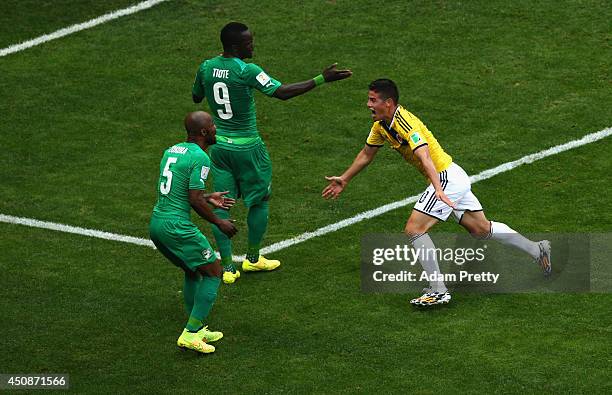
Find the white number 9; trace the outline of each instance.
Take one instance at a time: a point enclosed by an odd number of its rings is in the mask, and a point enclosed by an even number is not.
[[[229,92],[227,86],[224,82],[216,82],[213,86],[213,90],[215,102],[220,105],[224,105],[225,111],[218,109],[217,112],[220,118],[226,120],[232,118],[233,114],[232,109],[230,103]]]

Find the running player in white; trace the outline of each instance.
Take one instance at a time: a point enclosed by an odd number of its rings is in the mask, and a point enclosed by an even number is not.
[[[540,266],[546,276],[551,273],[550,249],[549,241],[532,242],[503,223],[490,221],[485,217],[481,204],[471,190],[471,183],[467,174],[442,148],[433,135],[421,121],[398,103],[399,95],[397,87],[393,81],[386,79],[379,79],[370,83],[367,106],[371,111],[374,122],[364,147],[347,170],[340,176],[326,177],[330,184],[321,192],[324,199],[337,198],[353,177],[372,162],[378,150],[386,141],[408,162],[414,165],[431,182],[417,202],[405,226],[404,233],[408,235],[415,249],[427,251],[436,248],[427,232],[440,220],[445,221],[452,213],[460,224],[475,237],[492,239],[519,249],[533,257]],[[423,295],[410,301],[412,305],[425,306],[447,303],[452,299],[443,281],[430,281],[430,289],[425,289]],[[424,271],[428,274],[428,278],[435,278],[437,274],[441,274],[435,254],[422,254],[419,259]]]

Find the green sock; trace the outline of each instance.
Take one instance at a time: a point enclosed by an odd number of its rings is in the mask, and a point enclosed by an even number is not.
[[[248,230],[248,247],[246,256],[249,261],[253,263],[257,262],[259,259],[260,246],[267,228],[268,222],[269,205],[267,200],[262,202],[249,208],[247,220]]]
[[[206,319],[208,316],[217,296],[217,290],[220,284],[220,278],[216,277],[201,277],[194,300],[193,308],[185,329],[191,332],[196,332],[202,328]]]
[[[221,260],[222,265],[225,271],[230,271],[235,272],[235,270],[236,270],[231,256],[225,256],[227,257],[223,257]]]
[[[202,321],[190,316],[188,320],[188,322],[185,328],[190,332],[195,333],[197,332],[204,326]]]
[[[213,233],[221,256],[222,264],[224,267],[228,264],[232,264],[232,245],[231,241],[224,233],[220,231],[218,227],[212,224]],[[219,218],[224,219],[230,219],[230,214],[228,210],[216,209],[215,208],[214,212]]]
[[[195,295],[198,287],[199,281],[199,275],[190,273],[185,273],[184,282],[183,293],[185,310],[186,310],[188,316],[190,316],[193,308]]]
[[[251,263],[255,263],[259,261],[259,256],[260,244],[253,244],[249,243],[248,246],[247,250],[246,257]]]

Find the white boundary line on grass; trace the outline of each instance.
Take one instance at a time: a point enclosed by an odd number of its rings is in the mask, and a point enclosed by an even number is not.
[[[29,48],[42,44],[46,42],[66,36],[110,21],[118,18],[136,13],[145,10],[168,0],[148,0],[123,9],[116,10],[82,23],[76,24],[63,28],[52,33],[46,34],[30,40],[1,49],[0,50],[0,58],[10,54],[22,51]]]
[[[360,213],[354,216],[320,228],[311,232],[306,232],[293,238],[281,241],[261,249],[262,254],[272,253],[306,241],[310,239],[330,233],[357,223],[383,214],[392,210],[406,206],[418,200],[418,194],[402,200],[387,204],[377,208]],[[472,183],[488,179],[496,175],[506,172],[523,165],[532,163],[541,159],[578,147],[598,141],[612,135],[612,126],[600,131],[586,135],[582,138],[525,156],[517,160],[504,163],[496,167],[481,172],[470,177]],[[28,218],[0,214],[0,222],[23,225],[27,226],[54,230],[110,240],[125,242],[155,248],[151,240],[106,232]],[[243,260],[245,256],[233,256],[234,260],[239,262]]]
[[[11,215],[0,214],[0,222],[4,222],[14,224],[59,231],[62,232],[82,235],[109,240],[135,244],[156,248],[150,240],[141,238],[123,235],[97,230],[61,224],[52,222],[42,221],[30,218],[10,216]]]

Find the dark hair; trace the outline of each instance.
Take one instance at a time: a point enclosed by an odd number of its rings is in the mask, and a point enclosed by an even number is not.
[[[399,100],[399,93],[398,89],[396,85],[392,80],[388,79],[378,79],[372,82],[368,85],[369,90],[373,91],[379,94],[384,101],[390,98],[397,104]]]
[[[242,33],[248,30],[248,27],[244,24],[237,22],[230,22],[223,27],[220,34],[220,37],[224,50],[231,50],[233,45],[241,44],[240,43]]]

